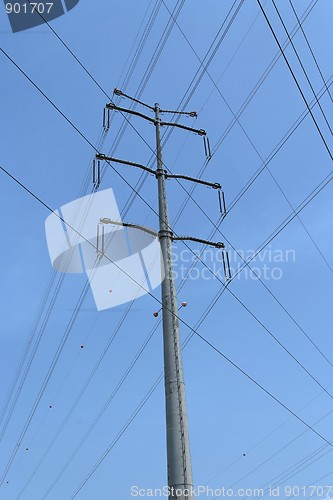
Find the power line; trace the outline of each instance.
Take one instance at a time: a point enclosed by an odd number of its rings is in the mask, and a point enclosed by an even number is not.
[[[162,379],[161,375],[148,392],[116,437],[102,455],[82,481],[70,498],[74,499],[87,482],[92,476],[125,432],[141,410]],[[219,355],[227,361],[256,385],[274,400],[316,434],[320,436],[329,446],[333,447],[332,443],[318,433],[313,427],[308,424],[283,403],[249,375],[235,363],[204,337],[196,331],[190,327],[191,330]]]
[[[289,35],[287,28],[279,11],[274,0],[272,0],[275,9],[286,34],[290,40],[290,43],[296,56],[299,63],[308,83],[315,98],[316,98],[316,94],[310,79],[304,66],[299,55],[294,43],[293,42],[290,38]],[[319,101],[317,101],[318,106],[322,114],[332,136],[332,130],[325,113]]]
[[[286,424],[290,422],[294,417],[290,416],[280,424],[260,439],[253,445],[248,449],[244,451],[246,456],[254,450],[274,434],[278,431],[282,429]],[[221,470],[206,482],[207,484],[214,480],[227,470],[240,461],[243,457],[243,454],[233,461],[223,469]],[[315,396],[300,408],[299,407],[298,412],[302,411],[309,406],[323,394],[323,390]],[[284,445],[277,453],[279,453],[285,449]],[[297,439],[304,434],[303,432],[298,435]],[[296,440],[291,440],[287,446],[288,446]],[[327,445],[322,445],[325,447]],[[325,418],[326,414],[323,418]]]
[[[128,306],[123,317],[119,322],[107,344],[103,351],[80,390],[73,404],[58,428],[46,450],[43,454],[37,465],[21,490],[17,498],[20,498],[35,475],[37,471],[62,431],[91,381],[106,355],[129,312],[133,304],[134,300]],[[125,371],[109,397],[108,397],[107,401],[89,429],[81,440],[80,443],[85,441],[104,413],[109,405],[116,395],[132,371],[145,350],[161,322],[160,320],[149,333],[142,345]],[[47,491],[43,496],[44,499],[47,496],[62,474],[60,473]],[[66,466],[72,459],[68,459],[66,463]],[[77,454],[76,450],[73,456]],[[83,445],[81,444],[76,449]]]
[[[1,424],[5,418],[5,421],[2,426],[0,437],[0,442],[4,435],[11,418],[35,357],[46,330],[47,325],[51,315],[65,279],[65,275],[60,276],[53,292],[53,295],[48,306],[43,320],[40,326],[38,336],[35,338],[40,321],[41,321],[53,287],[56,280],[56,272],[52,271],[49,283],[47,287],[41,302],[30,333],[22,353],[21,358],[17,367],[5,402],[0,420]],[[86,193],[88,180],[91,175],[91,160],[79,193],[79,197]],[[99,149],[105,140],[106,132],[101,131],[96,148]],[[30,347],[32,349],[30,355],[28,362],[27,361]],[[74,215],[75,222],[77,218],[77,210]],[[65,268],[69,261],[70,257],[69,255],[65,265]],[[14,395],[14,390],[17,385],[18,387]],[[95,188],[91,191],[94,192]]]
[[[316,380],[308,371],[283,345],[260,321],[256,316],[252,314],[244,304],[228,289],[237,301],[256,319],[260,325],[264,327],[265,329],[272,337],[304,370],[308,373],[310,377]],[[20,68],[14,63],[17,68],[29,79],[37,89],[41,91],[42,95],[46,96],[47,100],[52,104],[55,109],[61,113],[61,115],[65,117],[66,121],[72,125],[88,143],[91,147],[95,148],[92,144],[75,126],[61,111],[41,90],[24,72],[21,68]],[[133,188],[123,176],[108,162],[113,169],[132,190]],[[157,215],[156,211],[152,208],[140,194],[136,192],[141,200]],[[200,209],[202,212],[202,208],[192,197],[192,199]],[[1,48],[0,50],[12,61],[12,60]],[[320,382],[316,381],[321,387],[323,387]],[[294,216],[296,216],[298,212],[294,212]],[[204,264],[210,272],[212,271]],[[223,284],[221,280],[217,277],[217,278]],[[264,284],[265,288],[268,286]],[[280,302],[275,298],[278,303]],[[272,297],[274,295],[271,293]],[[220,231],[219,229],[220,234],[222,234]]]
[[[207,75],[233,115],[235,120],[236,120],[258,156],[264,165],[265,161],[242,125],[232,109],[224,97],[222,93],[208,71],[204,66],[204,65],[196,51],[186,35],[177,21],[178,20],[174,20],[177,26],[183,36],[193,52],[206,72]],[[319,254],[322,258],[329,269],[333,274],[333,269],[308,230],[302,220],[298,216],[298,219],[302,226],[304,230],[312,242]],[[268,167],[266,162],[265,167],[290,207],[294,210],[292,205],[276,178]],[[182,205],[178,213],[180,214],[184,209],[188,200],[193,196],[188,195]],[[171,17],[172,14],[166,3],[162,0],[163,4]],[[319,100],[317,98],[312,86],[311,87],[313,91],[316,101],[322,110]],[[196,186],[194,185],[190,191],[191,195],[192,195]],[[294,46],[292,40],[290,39],[291,44]],[[206,161],[203,165],[207,165]],[[177,215],[176,218],[177,221]]]
[[[128,313],[134,302],[132,302],[128,307],[125,312],[103,352],[80,391],[74,403],[59,427],[38,464],[20,492],[18,499],[21,496],[35,475],[38,469],[51,449],[82,396],[89,384],[107,352],[124,321],[124,320]],[[160,321],[155,325],[146,339],[143,345],[138,352],[113,392],[95,419],[69,459],[67,460],[66,465],[58,475],[45,495],[45,496],[49,493],[76,455],[106,410],[120,388],[127,378],[150,341],[153,335],[162,322]],[[178,290],[178,292],[183,288],[190,273],[190,270],[183,280]],[[184,342],[185,347],[190,339]],[[195,264],[191,267],[193,268]]]
[[[257,82],[239,109],[236,114],[237,118],[241,116],[247,107],[267,78],[277,63],[281,56],[281,52],[278,51],[273,58],[262,74]],[[217,143],[212,152],[212,157],[222,144],[228,135],[231,131],[237,120],[232,119],[220,137]],[[317,0],[312,0],[310,4],[304,12],[300,20],[302,24],[303,24],[319,1]],[[300,29],[298,24],[296,24],[291,33],[291,38],[293,38]],[[289,43],[289,39],[286,39],[282,46],[284,50],[288,47]]]
[[[177,22],[177,18],[182,7],[184,3],[183,1],[177,11],[175,17],[173,13],[177,9],[175,7],[172,13],[163,0],[162,1],[168,12],[170,16],[170,20],[172,19],[173,23],[177,25],[181,32],[184,37],[199,61],[201,66],[203,67],[203,71],[201,75],[197,81],[196,86],[198,85],[203,75],[203,72],[206,72],[221,96],[233,114],[235,119],[239,124],[254,149],[259,156],[263,162],[263,159],[256,148],[244,129],[238,120],[237,116],[236,116],[220,91],[209,73],[207,69],[225,35],[229,29],[235,18],[238,13],[242,3],[240,3],[227,27],[214,50],[214,51],[205,67],[203,63],[194,48]],[[322,258],[331,271],[333,272],[332,268],[325,257],[315,241],[302,221],[299,219],[301,224]],[[278,183],[276,179],[266,165],[266,168],[291,208],[293,208],[287,197],[281,187]],[[223,23],[219,31],[207,52],[208,54],[214,43],[224,24]],[[232,10],[237,0],[235,0],[233,4],[226,17],[225,22]],[[158,58],[164,45],[167,39],[165,39],[162,46],[158,51]],[[156,65],[157,59],[155,59],[153,63],[152,69],[150,70],[149,77],[152,70]],[[195,87],[186,102],[184,106],[188,103],[196,87]],[[289,43],[294,47],[292,40],[288,34]],[[307,16],[312,9],[308,8]],[[191,85],[191,83],[187,91],[186,90],[185,95],[187,94]],[[170,34],[170,29],[169,29],[167,36],[167,38]],[[302,25],[299,21],[299,26],[302,27]],[[142,95],[143,88],[140,93]],[[156,53],[158,46],[155,51],[155,55]],[[59,40],[60,38],[58,35],[57,37]],[[146,78],[145,83],[146,85],[147,80]],[[196,74],[197,75],[199,70],[198,70]],[[55,31],[52,29],[53,33]],[[320,102],[317,100],[318,104]],[[192,84],[194,80],[193,78]]]
[[[179,321],[180,321],[184,324],[195,334],[204,342],[222,357],[260,388],[273,399],[277,402],[302,423],[311,430],[322,439],[331,446],[333,446],[327,439],[314,429],[277,398],[273,395],[229,358],[226,356],[216,347],[196,330],[190,326],[187,322],[182,319],[178,317]],[[36,195],[33,193],[4,168],[0,167],[1,169],[19,185],[30,194],[45,207],[52,212],[52,209]],[[149,295],[151,295],[156,301],[160,302],[153,294],[148,291]],[[236,300],[242,303],[233,293],[232,294],[236,299]],[[260,322],[251,312],[250,313],[256,320]],[[325,185],[326,185],[331,181],[327,181]],[[307,205],[308,204],[311,200],[307,201]],[[227,287],[223,287],[230,291]],[[63,220],[64,223],[69,224]],[[112,264],[117,265],[116,262]],[[333,176],[329,179],[332,180]],[[301,208],[303,209],[306,204]],[[323,187],[319,190],[323,189],[324,185]],[[75,229],[71,227],[74,231]],[[128,276],[132,279],[134,278]]]
[[[298,118],[289,129],[265,160],[265,161],[253,175],[246,184],[236,196],[230,204],[228,208],[228,214],[240,200],[256,180],[266,167],[272,160],[285,144],[301,124],[309,113],[307,108]],[[329,89],[333,82],[333,74],[331,76],[324,86],[317,95],[318,99],[322,98],[326,91],[326,85]],[[315,100],[313,99],[310,104],[313,107],[315,104]]]
[[[234,297],[253,317],[272,337],[292,358],[308,373],[310,377],[316,380],[300,362],[296,361],[296,359],[283,345],[261,322],[247,307],[243,302],[239,299],[228,289]],[[24,72],[21,68],[18,67],[16,63],[14,63],[17,68],[29,79],[37,89],[41,91],[41,92],[53,106],[61,115],[65,117],[66,121],[72,125],[88,143],[92,147],[94,148],[93,144],[86,138],[64,114],[39,88]],[[110,164],[115,172],[117,173],[132,190],[133,188],[123,176]],[[138,195],[143,202],[157,215],[155,211],[138,192]],[[12,60],[1,48],[0,50],[12,61]],[[321,387],[323,387],[320,382],[316,381]],[[211,270],[204,264],[207,269]],[[202,209],[198,204],[198,206],[202,211]],[[221,280],[217,277],[217,278],[223,284]],[[297,214],[295,211],[295,217]]]
[[[302,98],[306,105],[313,121],[319,134],[324,145],[329,155],[331,160],[333,160],[333,157],[328,145],[315,118],[304,94],[297,79],[291,66],[279,41],[271,24],[262,5],[260,0],[256,0],[263,14],[265,19],[276,42],[287,65],[289,70],[300,93]],[[288,34],[288,38],[291,42],[291,39],[289,33]],[[272,1],[275,6],[274,0]]]
[[[131,54],[136,46],[136,49],[123,81],[122,87],[125,88],[130,80],[140,57],[149,35],[154,24],[162,4],[162,0],[156,0],[154,7],[147,22],[142,34],[139,42],[137,43],[140,31],[143,25],[144,20],[147,16],[152,0],[151,1],[147,8],[143,19],[139,28],[135,39],[130,50],[128,57],[125,63],[122,71],[119,77],[117,87],[120,85],[120,82]]]
[[[319,65],[316,57],[310,44],[307,36],[298,16],[293,4],[291,0],[288,1],[291,6],[294,14],[300,27],[301,31],[309,49],[313,59],[315,63],[322,80],[325,86],[325,79]],[[333,98],[328,88],[326,88],[327,91],[331,101],[333,104]]]
[[[286,449],[300,438],[305,435],[308,431],[308,429],[307,428],[271,455],[250,471],[244,475],[231,485],[230,488],[232,488],[251,475],[269,462],[279,454]],[[316,420],[312,425],[315,426],[325,419],[327,417],[333,413],[333,410],[329,410],[331,411],[326,412],[323,416]],[[272,480],[264,484],[274,485]],[[326,448],[328,446],[324,444],[322,448]]]

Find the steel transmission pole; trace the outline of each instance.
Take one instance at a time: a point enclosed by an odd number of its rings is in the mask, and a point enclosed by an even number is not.
[[[159,104],[155,104],[156,149],[157,169],[156,174],[158,182],[159,214],[159,237],[164,268],[164,279],[162,283],[162,302],[164,357],[166,417],[167,458],[168,472],[168,483],[170,491],[170,498],[176,498],[180,500],[192,500],[193,497],[191,491],[193,487],[191,458],[190,453],[187,410],[186,409],[185,390],[182,365],[182,358],[180,344],[177,300],[173,273],[172,248],[172,233],[169,225],[167,199],[165,185],[166,174],[163,163],[160,130]],[[184,493],[176,496],[176,489],[178,494],[180,490]]]
[[[169,113],[194,117],[198,116],[196,112],[173,111],[160,110],[159,103],[152,106],[128,95],[116,88],[114,94],[131,100],[154,112],[154,118],[132,109],[123,108],[113,103],[107,104],[104,111],[103,120],[103,126],[106,131],[110,128],[110,111],[114,110],[134,115],[153,123],[156,129],[156,156],[157,166],[156,170],[138,163],[108,156],[100,153],[96,155],[93,166],[93,178],[95,185],[99,186],[100,178],[100,161],[115,162],[137,168],[154,175],[157,179],[159,204],[159,233],[136,224],[125,223],[106,218],[100,218],[100,224],[110,224],[138,229],[149,233],[159,238],[163,260],[164,272],[164,278],[162,282],[162,301],[165,388],[167,456],[169,499],[186,500],[193,500],[193,486],[187,414],[180,342],[177,299],[173,273],[172,242],[176,240],[191,241],[221,249],[222,253],[226,280],[230,279],[230,272],[229,259],[224,244],[190,236],[178,236],[170,230],[165,182],[166,179],[181,179],[210,187],[218,192],[219,205],[222,219],[226,214],[226,210],[224,194],[219,183],[214,183],[180,174],[173,174],[164,169],[160,131],[160,126],[175,127],[188,131],[203,137],[207,161],[211,160],[211,155],[209,143],[205,130],[194,128],[174,122],[161,121],[159,113]],[[97,160],[97,176],[95,168]],[[158,316],[158,312],[154,312],[154,316]]]

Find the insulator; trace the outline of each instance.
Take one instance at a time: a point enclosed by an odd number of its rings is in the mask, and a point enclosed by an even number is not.
[[[209,140],[207,136],[203,136],[204,145],[205,155],[208,161],[210,160],[212,156],[211,153]]]
[[[182,304],[182,307],[186,307],[187,306],[187,302],[183,301],[185,302],[182,302],[181,306]]]
[[[158,312],[154,312],[153,315],[154,317],[158,317],[159,313]]]
[[[110,109],[108,108],[104,108],[103,113],[103,125],[104,131],[108,131],[110,127]]]
[[[94,187],[96,183],[96,160],[93,160],[92,167],[93,184]]]
[[[225,217],[227,212],[226,207],[225,196],[223,191],[219,190],[218,191],[218,195],[219,203],[220,213],[221,213],[223,217]]]
[[[225,276],[225,277],[228,282],[231,278],[230,264],[228,252],[225,250],[223,251],[222,252],[223,264]]]
[[[212,157],[210,145],[209,139],[207,136],[207,144],[208,154],[207,158],[209,161]]]
[[[105,230],[104,225],[102,225],[98,224],[97,227],[96,246],[96,252],[99,256],[103,256],[104,254],[104,250],[105,234]],[[101,227],[101,232],[100,229],[100,225]]]
[[[204,148],[206,159],[207,157],[207,149],[206,138],[204,135],[203,140],[204,144]]]
[[[223,214],[226,215],[227,213],[227,211],[226,204],[224,191],[222,191],[222,196],[223,210]]]
[[[97,187],[99,187],[101,180],[101,169],[100,165],[101,163],[99,159],[97,162]]]
[[[106,226],[102,225],[102,245],[101,252],[103,256],[104,254],[104,250],[105,234],[105,227]]]

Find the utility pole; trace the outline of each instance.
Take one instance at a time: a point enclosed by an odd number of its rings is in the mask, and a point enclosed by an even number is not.
[[[121,108],[112,103],[106,105],[104,112],[104,127],[108,128],[110,121],[110,110],[116,110],[132,114],[145,119],[153,123],[156,130],[156,171],[140,164],[99,154],[95,156],[97,161],[110,161],[140,168],[155,175],[158,185],[159,217],[159,232],[154,234],[159,238],[164,268],[164,278],[162,284],[162,302],[165,394],[167,455],[169,499],[186,500],[193,500],[193,484],[187,413],[180,341],[177,299],[173,273],[172,244],[173,240],[190,240],[209,245],[222,249],[224,262],[229,262],[224,245],[221,241],[216,243],[193,237],[176,237],[170,229],[165,181],[168,178],[180,178],[208,186],[218,191],[220,211],[223,217],[226,213],[224,197],[220,184],[208,182],[183,175],[174,175],[168,173],[163,162],[160,130],[161,126],[175,126],[195,133],[204,137],[204,143],[207,160],[211,158],[209,143],[204,130],[199,130],[172,122],[163,122],[160,117],[160,113],[178,113],[173,111],[162,111],[157,103],[152,107],[125,94],[116,88],[114,94],[128,98],[144,106],[154,112],[154,119],[148,116],[130,109]],[[154,232],[137,225],[124,223],[125,227],[134,227],[152,233]],[[119,222],[104,218],[99,222],[119,225]],[[177,112],[190,116],[195,117],[196,113]],[[100,175],[100,165],[98,164],[98,175]],[[227,269],[226,278],[230,277]]]
[[[159,105],[155,104],[156,149],[157,169],[156,173],[158,184],[159,210],[159,222],[160,226],[159,237],[164,266],[164,279],[162,283],[163,336],[164,348],[164,368],[166,413],[167,447],[168,481],[171,492],[170,498],[174,497],[172,488],[191,493],[187,496],[183,495],[177,498],[192,500],[191,491],[193,487],[192,469],[189,440],[187,411],[186,410],[185,391],[180,344],[177,300],[174,281],[172,258],[172,235],[169,224],[167,200],[165,186],[165,172],[162,157],[160,130],[160,110]]]

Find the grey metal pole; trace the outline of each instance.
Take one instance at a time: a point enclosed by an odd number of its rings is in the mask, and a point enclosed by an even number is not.
[[[165,275],[162,285],[163,335],[164,351],[166,418],[167,455],[168,475],[168,484],[170,491],[169,499],[186,500],[193,500],[192,490],[193,486],[187,415],[180,343],[177,300],[173,274],[172,253],[172,235],[169,226],[167,200],[165,186],[166,173],[163,166],[160,130],[159,104],[155,103],[156,146],[157,168],[156,174],[158,182],[159,212],[160,231],[159,235],[164,266]]]

